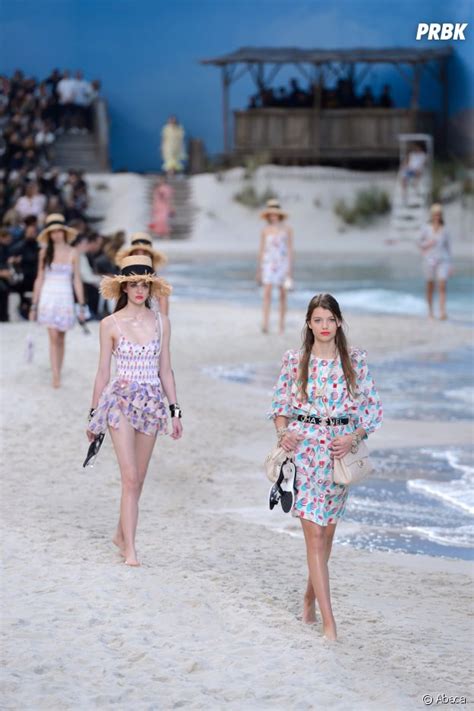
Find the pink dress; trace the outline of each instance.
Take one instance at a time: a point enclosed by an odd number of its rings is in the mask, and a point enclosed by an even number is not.
[[[152,222],[150,223],[150,227],[157,235],[164,236],[168,236],[170,232],[169,220],[172,210],[173,189],[168,185],[164,184],[157,187],[154,192],[152,214]]]
[[[117,347],[113,353],[116,359],[116,376],[103,391],[94,415],[87,428],[96,435],[106,432],[108,426],[118,430],[121,413],[125,416],[134,429],[147,435],[166,434],[168,421],[159,374],[159,360],[161,349],[161,317],[158,313],[156,338],[143,345],[130,341],[123,335],[117,320],[112,316],[121,334]]]

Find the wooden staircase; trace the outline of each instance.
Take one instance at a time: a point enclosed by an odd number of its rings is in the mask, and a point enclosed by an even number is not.
[[[53,161],[54,165],[65,170],[77,170],[89,173],[107,172],[109,169],[108,161],[101,153],[96,137],[93,133],[85,134],[75,134],[67,133],[58,137],[54,145],[54,154]]]
[[[420,179],[417,185],[410,181],[405,194],[402,188],[401,179],[397,179],[392,202],[392,212],[390,228],[390,236],[393,241],[416,241],[419,237],[422,226],[427,221],[431,196],[431,176],[427,171]]]

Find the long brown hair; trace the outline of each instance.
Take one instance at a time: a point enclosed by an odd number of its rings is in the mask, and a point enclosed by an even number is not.
[[[45,249],[44,263],[46,267],[50,267],[54,260],[55,244],[48,233],[46,251]],[[64,243],[67,244],[66,232],[62,229],[63,235]]]
[[[340,324],[337,329],[335,340],[336,348],[341,360],[342,367],[348,390],[350,395],[354,396],[356,392],[356,374],[352,365],[345,333],[343,327],[345,323],[337,300],[331,294],[320,294],[313,297],[309,303],[306,314],[305,325],[302,332],[302,354],[299,367],[299,392],[301,397],[305,402],[307,399],[307,389],[309,370],[309,362],[313,345],[315,340],[313,333],[309,327],[310,320],[315,309],[319,307],[330,311]]]

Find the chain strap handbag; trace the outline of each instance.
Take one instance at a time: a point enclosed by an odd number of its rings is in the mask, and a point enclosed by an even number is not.
[[[333,458],[333,481],[338,484],[347,486],[359,483],[368,477],[374,471],[374,467],[369,454],[369,449],[363,440],[359,442],[357,452],[350,451],[340,459]],[[323,401],[325,406],[327,418],[331,417],[328,406],[324,399],[324,392],[323,394]]]

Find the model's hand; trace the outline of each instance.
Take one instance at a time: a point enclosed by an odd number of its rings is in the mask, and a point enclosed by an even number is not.
[[[280,441],[280,445],[284,450],[289,452],[294,451],[297,447],[299,442],[303,439],[302,435],[296,432],[286,432]]]
[[[352,435],[344,435],[335,438],[329,446],[329,448],[336,459],[340,459],[350,452],[352,444]]]
[[[37,314],[36,310],[29,309],[29,316],[28,314],[29,321],[35,322]]]
[[[181,424],[181,419],[177,417],[173,417],[172,419],[171,417],[172,429],[171,438],[175,439],[176,440],[180,438],[181,438],[183,431],[182,422]]]
[[[90,430],[86,430],[86,435],[90,443],[91,443],[96,439],[96,435],[92,432]]]

